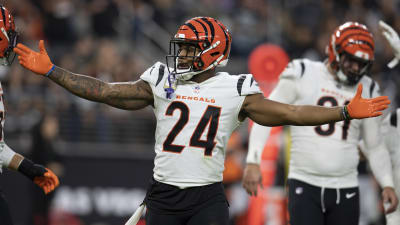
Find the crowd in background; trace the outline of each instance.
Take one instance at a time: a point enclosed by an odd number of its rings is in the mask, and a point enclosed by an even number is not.
[[[55,64],[74,72],[85,74],[107,81],[117,82],[137,80],[144,70],[158,61],[165,62],[165,56],[168,52],[170,38],[185,20],[195,16],[209,16],[217,18],[229,28],[233,38],[230,61],[225,70],[233,74],[248,73],[248,56],[254,48],[263,43],[271,43],[281,46],[292,59],[303,57],[321,61],[326,57],[325,48],[334,29],[346,21],[356,21],[366,24],[374,35],[376,48],[374,65],[371,76],[380,83],[383,94],[388,95],[392,101],[392,108],[400,106],[400,67],[391,70],[385,65],[394,57],[378,28],[378,21],[383,20],[393,26],[395,30],[400,31],[400,1],[396,0],[214,0],[13,0],[2,2],[14,16],[17,30],[20,34],[19,41],[37,50],[38,40],[44,39],[48,53]],[[112,147],[115,153],[153,152],[155,121],[150,108],[134,112],[120,110],[101,104],[93,103],[71,95],[55,84],[42,77],[32,75],[15,61],[10,68],[0,67],[0,79],[3,85],[7,114],[5,129],[6,139],[16,149],[29,152],[36,147],[35,136],[39,132],[47,132],[36,127],[51,120],[48,144],[54,146],[54,151],[58,153],[70,154],[74,152],[73,147],[65,151],[66,146],[72,146],[77,143],[86,146],[78,151],[85,151],[89,154],[99,154],[99,148],[104,148],[103,154],[110,154],[106,149]],[[246,152],[247,134],[241,134],[241,149]]]
[[[393,101],[393,107],[399,105],[400,99],[396,87],[399,82],[398,69],[390,70],[385,65],[391,59],[392,53],[378,30],[378,21],[382,19],[400,31],[399,1],[387,0],[381,1],[371,0],[333,1],[299,0],[295,1],[261,0],[154,0],[150,1],[136,0],[15,0],[5,2],[15,17],[16,25],[20,35],[20,41],[36,48],[39,39],[44,39],[49,53],[54,63],[72,71],[93,76],[106,81],[133,81],[138,79],[142,72],[156,61],[164,61],[169,47],[169,39],[186,19],[200,15],[216,17],[229,27],[233,37],[230,65],[224,69],[233,74],[247,73],[247,59],[251,51],[260,44],[271,43],[279,45],[287,52],[291,59],[302,57],[318,60],[325,58],[325,48],[332,32],[336,26],[346,21],[358,21],[367,25],[374,34],[376,42],[376,57],[372,76],[379,81],[385,93],[389,95]],[[8,115],[6,130],[8,135],[26,133],[29,137],[29,132],[45,113],[56,116],[60,122],[60,138],[68,142],[127,143],[153,143],[154,118],[148,109],[136,112],[128,112],[78,99],[45,79],[30,75],[16,61],[10,69],[2,68],[0,73],[6,95]]]

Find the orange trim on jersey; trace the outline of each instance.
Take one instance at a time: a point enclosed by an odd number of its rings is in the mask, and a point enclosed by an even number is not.
[[[347,100],[351,100],[351,97],[347,97],[342,94],[339,93],[335,91],[324,88],[321,88],[321,92],[326,93],[331,95],[335,95],[337,97]]]

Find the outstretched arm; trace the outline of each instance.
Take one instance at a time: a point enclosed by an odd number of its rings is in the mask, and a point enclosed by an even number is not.
[[[59,67],[55,66],[55,68],[49,76],[49,78],[72,93],[80,97],[93,101],[104,103],[122,109],[140,109],[153,103],[153,97],[151,88],[147,82],[140,80],[133,82],[107,83],[92,77],[83,75],[75,74]]]
[[[247,96],[242,106],[241,113],[242,116],[246,116],[261,125],[268,126],[291,125],[309,126],[325,124],[339,121],[347,119],[359,119],[379,116],[383,113],[381,111],[387,108],[390,103],[390,101],[386,95],[371,99],[361,99],[362,87],[361,83],[358,87],[356,95],[347,106],[341,107],[326,107],[306,105],[293,105],[280,103],[266,99],[260,94]]]
[[[104,103],[122,109],[140,109],[153,103],[153,97],[151,88],[145,81],[139,80],[135,82],[108,83],[92,77],[84,75],[76,74],[54,65],[51,61],[44,47],[43,39],[39,43],[39,52],[34,51],[22,44],[18,44],[14,50],[19,55],[18,58],[21,65],[27,69],[37,74],[46,76],[75,95],[93,101]]]

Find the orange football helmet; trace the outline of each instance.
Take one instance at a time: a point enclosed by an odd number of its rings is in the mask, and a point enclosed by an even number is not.
[[[366,74],[370,72],[374,58],[374,40],[372,34],[365,25],[355,22],[346,22],[338,27],[331,36],[330,41],[327,47],[328,60],[332,68],[336,73],[338,80],[348,85],[354,85]],[[343,56],[350,60],[357,61],[360,66],[359,72],[350,71],[346,71],[343,66],[343,60],[341,60],[341,56]]]
[[[13,49],[16,45],[17,39],[17,33],[15,30],[14,18],[13,17],[5,7],[0,5],[0,32],[0,64],[5,65],[11,65],[15,57],[15,52],[14,54]]]
[[[183,80],[188,80],[195,75],[214,68],[218,66],[224,66],[227,64],[230,52],[232,39],[228,30],[222,23],[215,19],[210,17],[196,17],[186,21],[182,26],[180,26],[177,32],[171,40],[170,43],[169,53],[166,58],[168,68],[173,70],[169,72],[175,75],[176,79]],[[179,56],[180,46],[184,45],[193,46],[198,49],[198,55],[193,55]],[[179,58],[190,57],[192,63],[182,70],[179,66]]]

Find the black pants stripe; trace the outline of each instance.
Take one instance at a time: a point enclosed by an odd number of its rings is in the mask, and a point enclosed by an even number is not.
[[[337,189],[317,187],[295,179],[288,179],[289,191],[289,201],[288,208],[289,206],[290,224],[294,225],[358,225],[360,212],[359,199],[359,192],[358,187]]]

